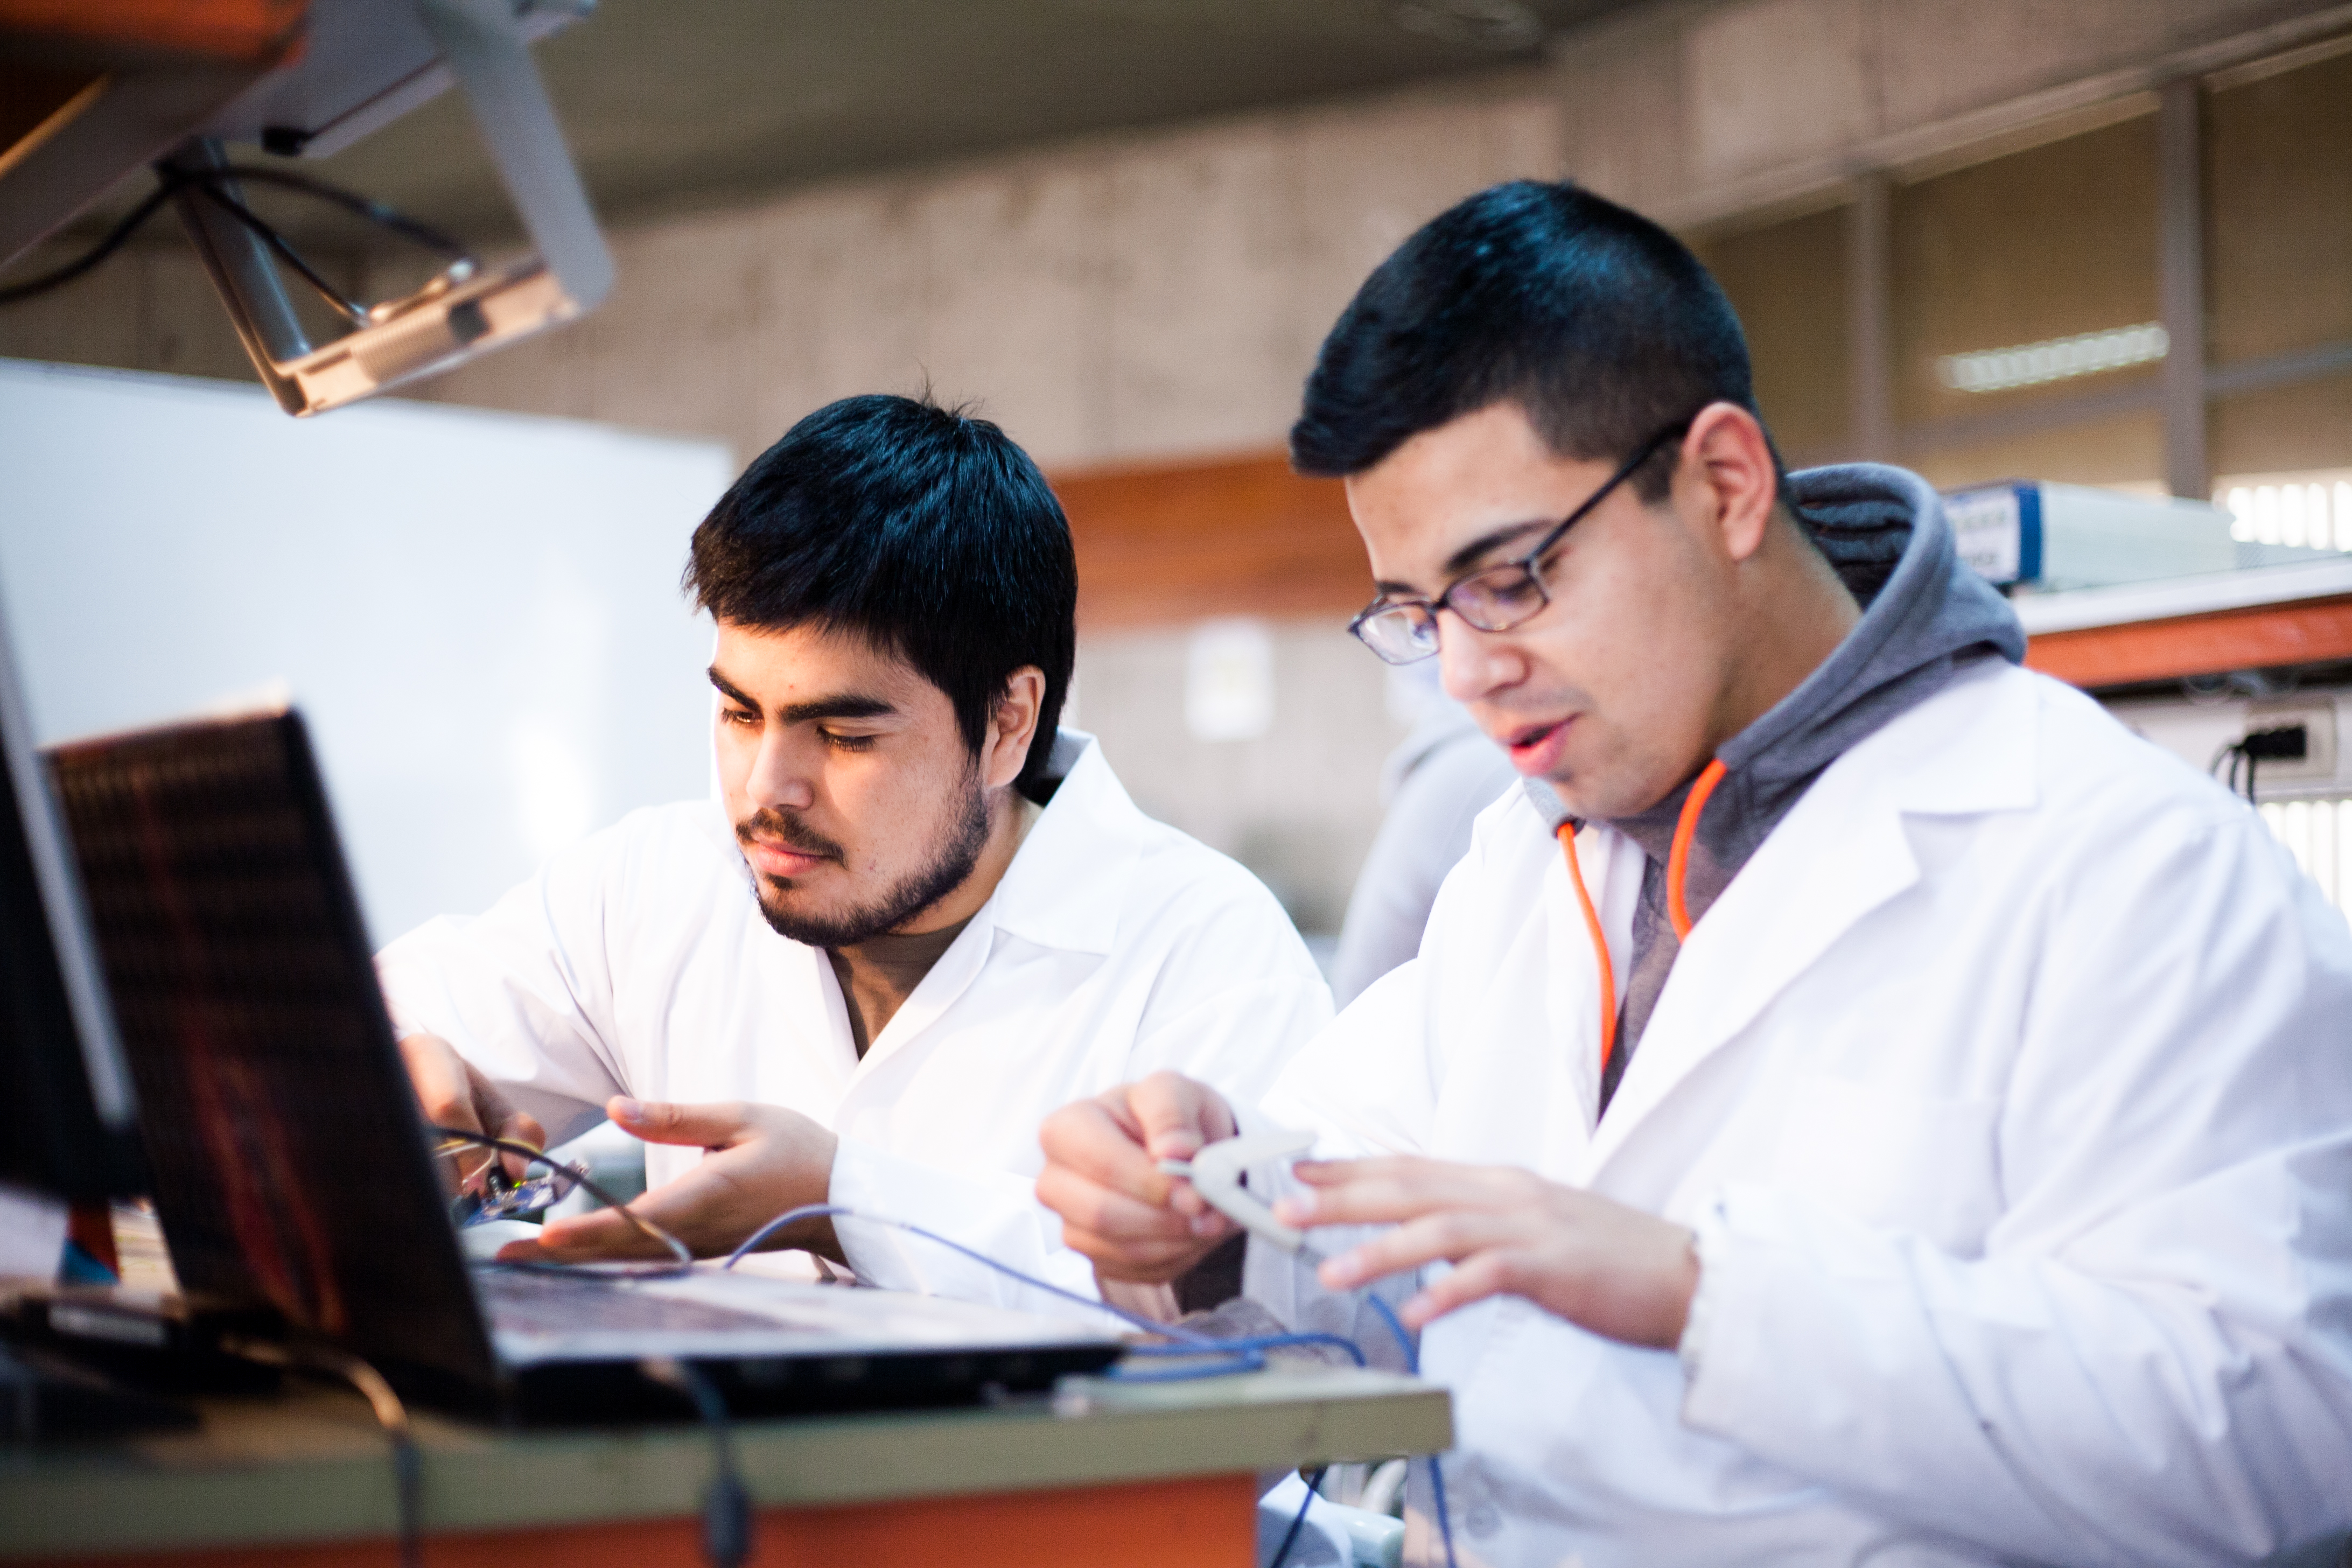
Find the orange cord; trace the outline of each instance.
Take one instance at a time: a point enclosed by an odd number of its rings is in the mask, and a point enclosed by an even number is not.
[[[1617,1020],[1617,1009],[1612,963],[1598,913],[1582,875],[1574,840],[1578,824],[1572,821],[1562,823],[1556,832],[1564,847],[1570,877],[1577,894],[1598,964],[1601,985],[1601,1069],[1605,1074],[1612,1054]]]
[[[1688,856],[1700,816],[1709,797],[1727,773],[1725,764],[1717,758],[1699,774],[1681,811],[1671,846],[1666,871],[1669,917],[1679,942],[1687,942],[1694,921],[1688,911],[1685,890]]]
[[[1613,1054],[1618,1014],[1612,963],[1601,923],[1581,871],[1574,837],[1580,825],[1572,820],[1561,824],[1555,831],[1563,846],[1571,879],[1588,931],[1599,970],[1601,1014],[1600,1066],[1604,1078]],[[1711,761],[1694,784],[1680,814],[1671,845],[1667,868],[1669,916],[1679,942],[1686,941],[1693,925],[1683,890],[1689,850],[1701,812],[1727,770],[1719,759]]]

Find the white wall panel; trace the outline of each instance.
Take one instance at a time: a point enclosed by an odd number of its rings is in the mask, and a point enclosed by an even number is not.
[[[477,910],[527,874],[544,852],[641,805],[704,794],[708,778],[708,627],[690,614],[677,587],[689,531],[733,475],[725,447],[571,422],[381,400],[300,422],[285,417],[257,386],[0,361],[0,579],[37,736],[44,742],[173,718],[282,679],[310,721],[372,931],[381,942],[436,912]]]

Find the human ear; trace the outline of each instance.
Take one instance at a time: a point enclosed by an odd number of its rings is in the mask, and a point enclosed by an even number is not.
[[[985,788],[1000,788],[1013,783],[1025,763],[1040,716],[1045,688],[1045,677],[1037,666],[1024,666],[1010,673],[992,711],[990,729],[981,760]]]
[[[1777,499],[1778,468],[1762,426],[1753,414],[1733,403],[1711,403],[1695,418],[1685,442],[1685,468],[1705,490],[1723,549],[1733,562],[1746,562],[1760,546]]]

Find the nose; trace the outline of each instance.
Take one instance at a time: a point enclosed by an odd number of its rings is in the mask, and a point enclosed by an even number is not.
[[[746,794],[753,806],[806,810],[814,804],[815,792],[804,758],[805,748],[795,744],[791,726],[765,725],[756,741],[746,782]]]
[[[1440,683],[1448,696],[1464,704],[1475,703],[1526,679],[1528,663],[1507,633],[1489,633],[1475,629],[1449,609],[1440,611]]]

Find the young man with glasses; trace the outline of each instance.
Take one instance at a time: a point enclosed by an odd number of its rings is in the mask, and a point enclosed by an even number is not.
[[[2130,734],[2081,694],[2020,668],[2025,640],[2003,600],[1959,563],[1937,496],[1906,471],[1863,465],[1784,477],[1755,407],[1740,329],[1714,280],[1662,229],[1569,185],[1495,188],[1437,218],[1372,275],[1327,341],[1292,439],[1302,469],[1343,476],[1380,592],[1354,629],[1386,659],[1430,658],[1528,782],[1490,809],[1441,895],[1419,958],[1371,986],[1254,1103],[1167,1073],[1055,1113],[1039,1191],[1105,1279],[1170,1279],[1228,1229],[1158,1163],[1239,1129],[1313,1129],[1318,1161],[1251,1174],[1311,1247],[1296,1260],[1251,1242],[1249,1292],[1292,1325],[1381,1339],[1359,1291],[1396,1297],[1427,1373],[1454,1387],[1459,1446],[1411,1508],[1415,1561],[1525,1564],[2253,1561],[2326,1537],[2352,1513],[2352,935],[2244,805]]]
[[[570,1138],[604,1115],[646,1141],[648,1192],[629,1207],[704,1256],[727,1251],[787,1209],[827,1203],[922,1226],[1032,1274],[1087,1291],[1095,1279],[1034,1201],[1038,1122],[1057,1104],[1162,1067],[1254,1095],[1330,1013],[1322,977],[1276,900],[1243,868],[1136,809],[1091,737],[1057,727],[1074,665],[1076,567],[1062,509],[1029,458],[995,426],[902,397],[866,395],[810,414],[750,467],[694,533],[686,584],[714,620],[715,761],[721,798],[641,810],[567,851],[478,919],[434,921],[381,954],[382,981],[423,1106],[434,1124],[530,1142]],[[955,1253],[855,1217],[803,1221],[778,1240],[849,1266],[866,1281],[1003,1302],[1058,1305]],[[503,1255],[540,1262],[662,1255],[659,1238],[606,1210],[551,1223]]]

